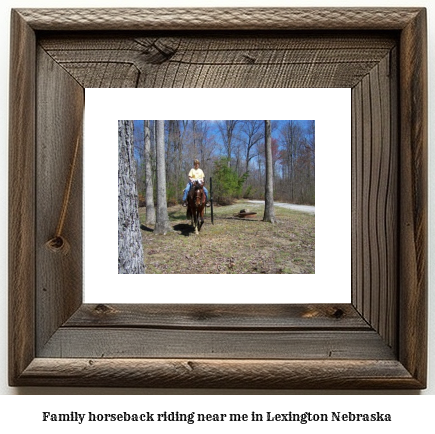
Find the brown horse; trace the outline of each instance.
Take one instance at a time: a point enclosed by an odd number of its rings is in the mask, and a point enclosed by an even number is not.
[[[204,211],[206,203],[206,197],[205,193],[203,189],[203,184],[198,181],[194,181],[189,192],[188,196],[187,219],[191,218],[191,223],[194,229],[196,234],[198,234],[204,222]]]

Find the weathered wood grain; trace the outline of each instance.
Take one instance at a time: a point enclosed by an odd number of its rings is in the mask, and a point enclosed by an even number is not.
[[[35,83],[33,79],[35,72],[36,44],[34,32],[16,13],[12,13],[11,26],[10,102],[9,133],[10,148],[9,159],[9,252],[8,263],[9,295],[9,379],[16,378],[32,360],[35,355],[34,335],[35,331],[35,303],[33,290],[35,275],[35,213],[33,200],[35,193],[35,169],[34,165],[35,153]]]
[[[209,34],[201,37],[152,35],[145,37],[141,34],[131,34],[127,38],[114,35],[105,36],[88,34],[78,40],[71,34],[53,38],[44,36],[38,41],[45,51],[84,87],[167,87],[246,88],[293,87],[297,88],[316,87],[353,87],[381,61],[397,43],[397,38],[379,34],[362,37],[356,33],[334,34],[324,32],[319,34],[269,34],[262,37],[252,34]]]
[[[266,363],[262,360],[158,359],[69,359],[65,358],[55,359],[35,358],[23,373],[18,382],[28,385],[80,386],[119,387],[197,388],[256,389],[290,389],[294,388],[305,389],[355,389],[355,387],[373,389],[418,389],[422,385],[413,378],[399,362],[387,360],[315,360],[293,361],[271,360]]]
[[[393,349],[397,349],[397,333],[396,333],[398,318],[396,306],[397,306],[398,295],[396,289],[398,285],[397,275],[398,255],[397,235],[398,231],[397,217],[399,204],[397,198],[398,193],[399,165],[399,154],[395,151],[395,147],[398,142],[398,135],[399,114],[397,106],[398,92],[397,47],[390,52],[390,56],[380,63],[379,86],[383,88],[390,87],[390,91],[382,92],[380,100],[380,119],[382,131],[381,158],[381,177],[379,209],[382,211],[378,213],[377,224],[383,234],[381,248],[382,261],[381,274],[381,287],[386,289],[379,291],[378,301],[379,305],[379,315],[377,329]],[[385,315],[385,312],[393,312],[389,315]]]
[[[394,299],[397,292],[397,278],[399,266],[397,259],[397,245],[398,227],[397,216],[399,203],[398,176],[399,170],[397,140],[398,110],[391,105],[391,101],[396,101],[398,89],[397,74],[391,72],[391,62],[396,63],[396,49],[393,49],[372,69],[352,91],[353,105],[353,131],[352,180],[353,184],[352,193],[353,218],[352,223],[352,253],[354,270],[353,283],[354,305],[371,326],[381,334],[392,347],[396,348],[397,313],[389,301]]]
[[[360,311],[363,304],[363,262],[360,257],[360,252],[364,252],[363,235],[363,216],[362,211],[363,194],[358,194],[362,181],[363,154],[364,150],[362,144],[363,117],[362,114],[362,85],[359,83],[353,87],[351,100],[352,108],[352,120],[351,139],[352,151],[351,162],[352,166],[351,175],[351,182],[352,186],[351,193],[351,203],[352,209],[351,213],[352,223],[352,235],[351,239],[352,247],[352,303]]]
[[[427,39],[426,14],[424,9],[416,19],[411,22],[401,34],[400,71],[400,108],[401,112],[400,123],[400,144],[401,166],[400,187],[401,195],[399,243],[407,248],[401,248],[399,254],[400,271],[399,275],[400,291],[399,360],[404,363],[412,374],[425,381],[426,377],[427,335],[427,193],[427,145],[428,141],[427,132]]]
[[[301,305],[271,304],[267,305],[259,304],[249,305],[183,304],[84,304],[62,326],[67,327],[88,327],[93,325],[100,327],[138,327],[147,328],[199,330],[262,330],[266,331],[313,330],[370,330],[371,326],[362,318],[352,305],[327,305],[315,304]]]
[[[427,111],[426,20],[425,9],[267,9],[136,10],[83,9],[18,10],[12,13],[11,87],[10,300],[10,385],[30,385],[146,387],[312,388],[424,388],[426,383],[427,291],[426,263],[427,229]],[[72,244],[70,255],[53,258],[42,248],[55,227],[74,144],[74,138],[82,116],[84,87],[352,87],[352,268],[352,306],[318,305],[285,306],[117,305],[81,305],[81,184],[77,183],[72,194],[71,213],[65,229]]]
[[[328,30],[371,29],[398,30],[404,28],[421,12],[421,8],[267,8],[206,8],[188,9],[184,8],[150,9],[125,8],[113,9],[46,9],[18,9],[18,13],[36,30],[51,30],[55,28],[60,31],[76,30],[106,30],[159,30],[163,28],[168,31],[179,30],[258,30],[298,30],[305,29]]]
[[[140,356],[142,358],[202,358],[225,359],[282,359],[295,360],[320,359],[395,360],[394,353],[374,330],[353,331],[339,330],[299,330],[281,331],[257,330],[249,331],[236,328],[229,330],[207,330],[112,327],[109,334],[106,329],[93,326],[87,327],[58,329],[39,353],[38,357],[95,358],[131,358]]]
[[[399,274],[389,275],[389,287],[396,289],[389,293],[385,293],[383,298],[387,311],[397,312],[397,315],[388,315],[383,318],[388,337],[387,341],[392,343],[396,342],[395,348],[397,348],[399,339],[397,329],[400,328],[398,314],[398,308],[400,301],[400,295],[397,289],[399,286]],[[399,236],[399,225],[397,222],[398,207],[400,206],[400,201],[389,201],[387,212],[390,217],[385,223],[393,233],[392,238],[390,235],[392,257],[391,260],[399,264],[400,247]],[[398,146],[399,140],[400,111],[399,104],[400,99],[399,92],[391,92],[390,108],[391,114],[397,114],[390,117],[391,123],[390,128],[391,142],[393,149]],[[391,85],[395,91],[397,82],[400,88],[399,77],[399,48],[393,49],[390,65]],[[394,172],[393,168],[400,164],[400,152],[391,154],[390,171],[390,184],[396,183],[399,189],[400,171]]]
[[[82,122],[84,106],[84,89],[39,47],[37,53],[37,121],[36,190],[36,261],[38,265],[36,271],[36,312],[37,328],[36,332],[37,352],[41,349],[50,337],[72,314],[80,306],[82,299],[82,264],[83,260],[82,249],[82,208],[83,176],[80,145],[79,161],[74,169],[71,192],[67,203],[65,224],[62,234],[69,246],[69,250],[65,255],[63,251],[54,252],[46,247],[46,243],[55,235],[64,201],[64,196],[72,164],[76,142],[82,135]]]

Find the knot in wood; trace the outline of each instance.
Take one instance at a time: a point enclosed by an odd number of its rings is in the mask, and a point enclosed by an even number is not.
[[[50,251],[54,253],[63,253],[61,254],[66,255],[68,254],[70,250],[70,246],[66,239],[64,237],[60,236],[55,236],[49,240],[45,243],[45,247]]]
[[[342,309],[338,308],[339,309],[335,309],[332,315],[333,317],[337,319],[341,319],[345,314],[345,313]]]
[[[95,307],[94,311],[95,313],[100,314],[107,314],[115,312],[115,309],[103,304],[99,304]]]

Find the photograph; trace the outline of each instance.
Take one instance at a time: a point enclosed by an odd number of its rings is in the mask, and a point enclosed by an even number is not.
[[[119,154],[118,181],[118,274],[311,274],[315,272],[315,120],[119,120],[118,125]]]

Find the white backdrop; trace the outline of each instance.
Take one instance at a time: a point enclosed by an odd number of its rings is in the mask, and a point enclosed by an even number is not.
[[[151,394],[167,393],[168,391],[153,390],[143,391],[128,390],[54,389],[32,388],[25,389],[9,388],[7,384],[7,199],[7,169],[8,99],[9,16],[11,7],[117,7],[174,6],[252,6],[321,6],[334,6],[349,7],[349,1],[254,1],[231,0],[206,2],[200,0],[168,1],[152,1],[126,0],[122,1],[106,0],[102,1],[92,0],[70,0],[62,3],[54,0],[29,1],[3,0],[0,6],[0,39],[1,43],[0,56],[0,93],[1,97],[0,116],[1,127],[0,140],[0,299],[1,306],[0,317],[0,393],[4,395],[31,394],[51,395],[58,394],[90,394],[94,393]],[[435,245],[433,231],[430,229],[429,276],[430,292],[429,345],[430,357],[429,388],[421,392],[396,392],[404,396],[401,401],[386,400],[382,398],[383,391],[368,393],[379,397],[361,401],[345,398],[338,393],[334,393],[336,399],[326,401],[312,398],[295,400],[283,395],[288,395],[289,391],[270,397],[265,396],[255,401],[265,411],[273,407],[286,407],[285,403],[300,402],[314,406],[335,403],[358,411],[370,404],[377,403],[398,411],[400,402],[408,408],[414,409],[417,420],[412,421],[412,414],[403,412],[401,417],[409,416],[402,424],[405,428],[418,428],[424,417],[428,418],[428,401],[419,399],[417,404],[412,394],[433,395],[435,390],[434,365],[435,364],[433,322],[434,301],[432,284],[434,271],[431,263],[432,253]],[[62,411],[67,411],[61,404],[64,400],[60,401],[49,397],[42,399],[34,397],[25,401],[32,409],[33,414],[26,418],[22,411],[24,400],[17,401],[12,397],[0,397],[0,424],[5,424],[9,417],[11,421],[16,418],[14,428],[27,427],[39,430],[34,424],[40,417],[36,412],[54,405]],[[429,35],[429,112],[430,138],[435,127],[435,122],[433,106],[434,82],[431,78],[434,65],[434,38],[435,8],[434,3],[429,1],[364,1],[353,2],[353,6],[388,6],[392,7],[423,6],[428,7]],[[228,397],[224,400],[216,401],[216,413],[225,403],[236,407],[243,404],[238,397]],[[91,411],[93,405],[97,405],[97,401],[81,397],[80,404]],[[194,405],[205,405],[203,399],[192,396],[186,401]],[[146,410],[147,405],[156,405],[158,401],[141,398],[142,409]],[[430,151],[430,160],[431,180],[433,163],[432,144]],[[430,204],[435,201],[434,192],[430,188]],[[188,390],[176,391],[171,390],[170,393],[195,393]],[[123,400],[121,402],[137,405],[137,401]],[[430,219],[435,220],[432,216],[432,206],[430,206]],[[327,390],[319,393],[331,394]],[[210,390],[201,393],[215,393]],[[362,396],[365,392],[356,392]],[[357,401],[364,405],[357,406]],[[401,424],[393,425],[398,428]],[[423,417],[419,422],[418,417]],[[346,429],[346,424],[341,426]]]
[[[84,139],[84,210],[84,299],[87,303],[349,303],[351,298],[351,89],[86,89],[86,101]],[[316,121],[316,165],[315,274],[243,275],[215,275],[207,280],[206,288],[190,288],[180,291],[180,275],[132,275],[118,274],[117,262],[118,258],[118,189],[118,119],[240,119],[310,119]],[[93,163],[100,160],[103,146],[105,163],[97,172]],[[93,237],[85,234],[106,233],[96,244]],[[249,292],[233,290],[242,287],[249,288]],[[105,209],[105,218],[101,218],[101,209]],[[101,179],[104,179],[105,189],[101,189]],[[160,291],[148,291],[154,287],[159,287]],[[141,103],[152,100],[152,105]],[[329,217],[334,210],[334,220]],[[334,151],[331,159],[331,144]]]

